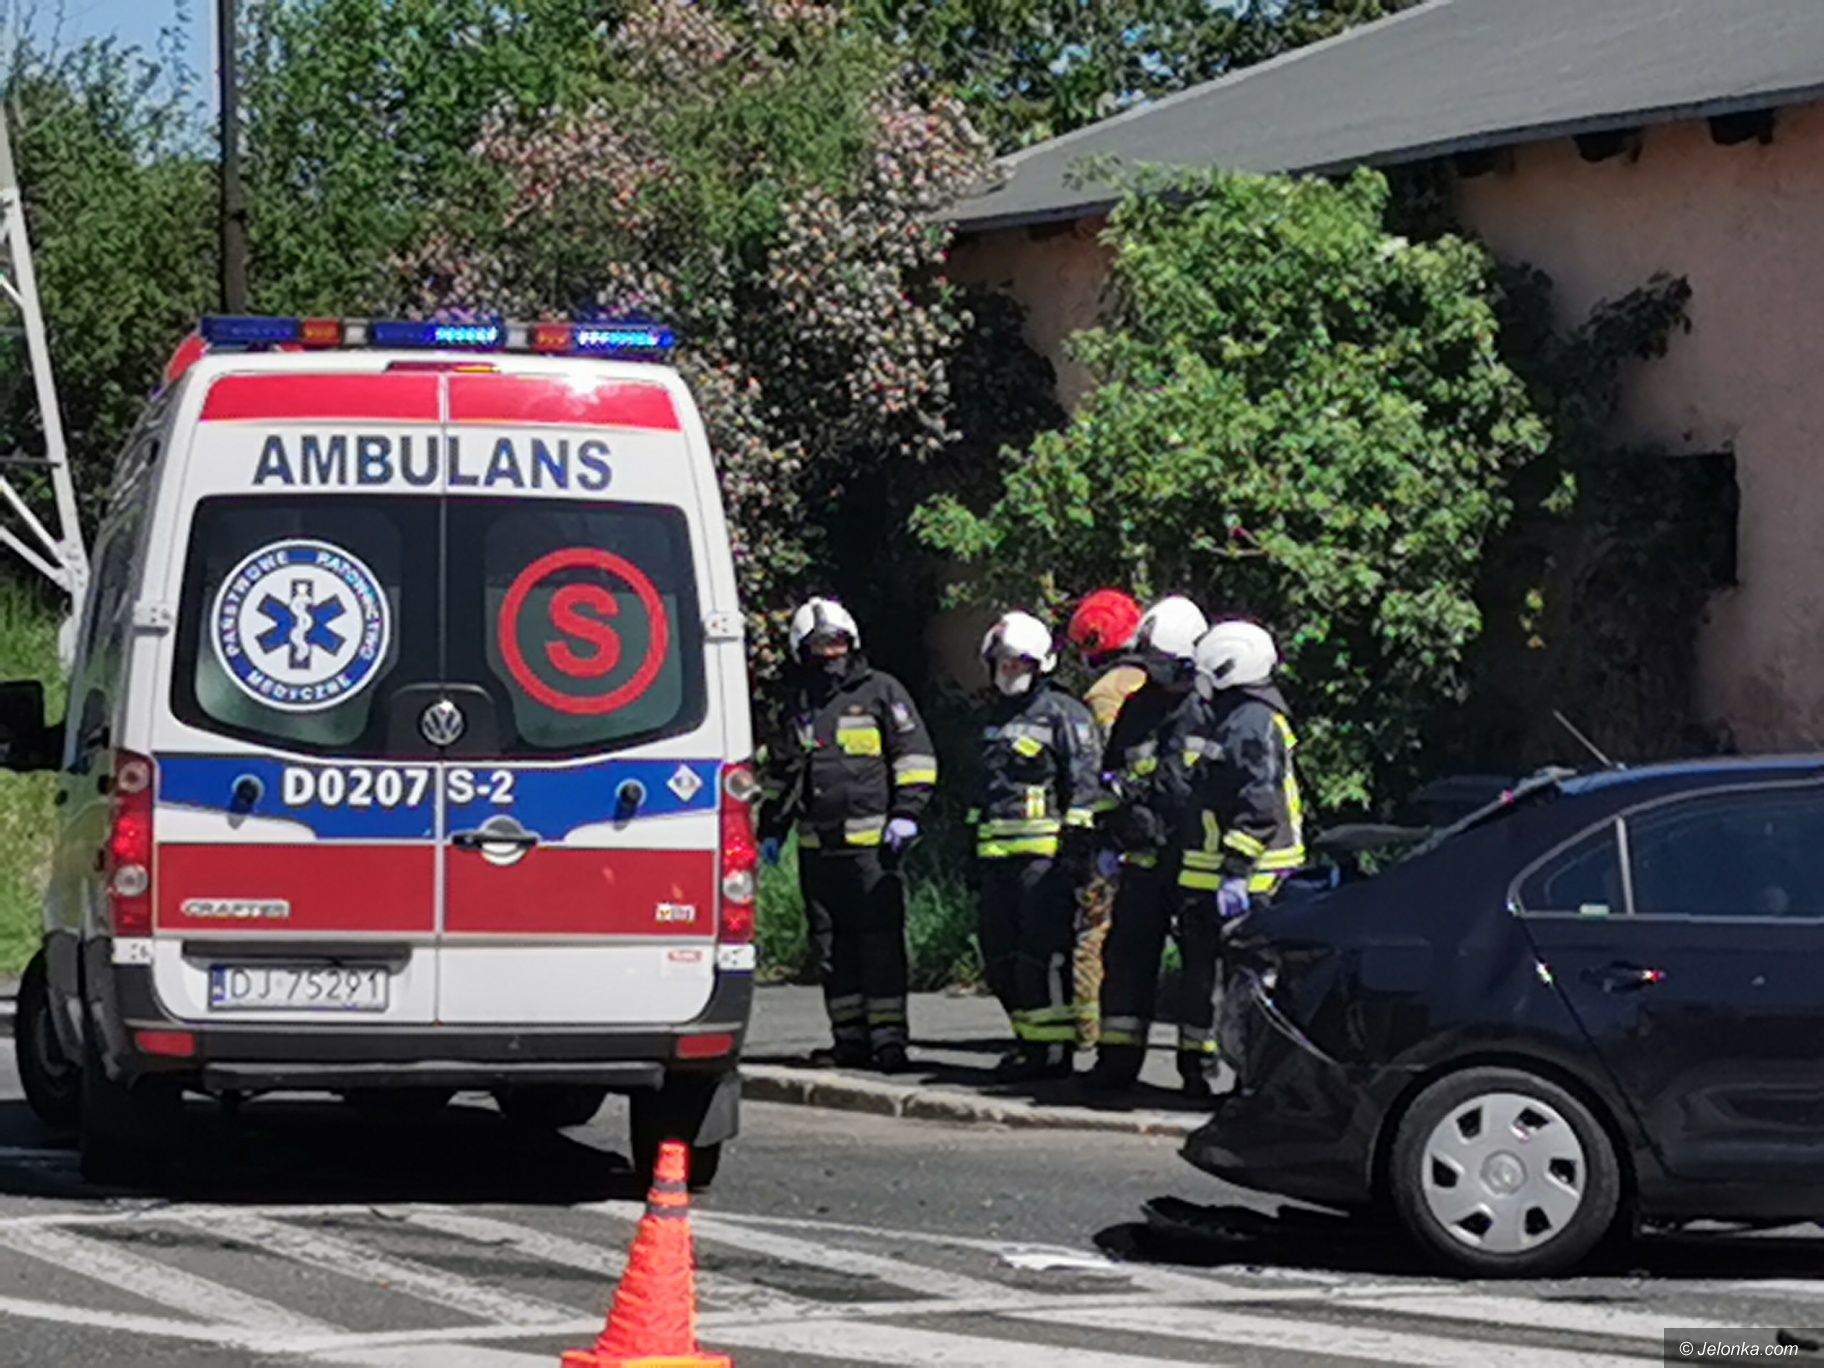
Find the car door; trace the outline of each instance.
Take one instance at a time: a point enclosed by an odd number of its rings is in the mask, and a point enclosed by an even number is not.
[[[1552,856],[1521,880],[1515,900],[1539,954],[1672,1174],[1692,1180],[1813,1183],[1824,1181],[1824,997],[1824,790],[1816,783],[1768,783],[1704,791],[1635,807]]]
[[[706,578],[691,464],[667,392],[658,384],[580,372],[573,374],[463,374],[450,376],[449,441],[462,460],[452,464],[447,512],[446,658],[441,675],[457,735],[443,746],[445,819],[439,1020],[453,1024],[516,1023],[643,1026],[689,1022],[708,1004],[716,976],[718,806],[725,721],[712,699],[697,588]]]

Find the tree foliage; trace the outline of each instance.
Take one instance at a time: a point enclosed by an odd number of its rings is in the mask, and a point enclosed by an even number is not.
[[[449,206],[489,192],[469,154],[485,126],[505,111],[528,117],[585,100],[603,78],[601,33],[618,21],[623,7],[595,0],[326,0],[254,0],[242,21],[245,164],[251,245],[250,282],[256,308],[273,313],[382,313],[395,311],[411,297],[399,264]]]
[[[215,293],[214,170],[198,148],[192,105],[170,69],[132,49],[102,40],[53,58],[28,44],[16,51],[5,94],[66,433],[79,487],[89,508],[108,479],[114,452],[142,408],[173,345],[212,302]],[[23,334],[9,326],[0,351],[0,448],[41,452],[42,436]]]
[[[1099,381],[1068,426],[1007,455],[1001,494],[983,510],[941,498],[920,511],[920,529],[933,546],[976,562],[971,592],[1005,602],[1037,601],[1051,608],[1103,582],[1132,583],[1144,594],[1187,591],[1213,611],[1255,614],[1277,631],[1303,722],[1308,767],[1327,805],[1366,805],[1411,771],[1431,719],[1461,696],[1463,655],[1482,625],[1474,593],[1484,547],[1509,513],[1508,476],[1545,446],[1545,431],[1519,380],[1498,356],[1490,261],[1480,248],[1453,236],[1415,244],[1386,233],[1387,182],[1362,171],[1343,184],[1237,175],[1152,173],[1131,189],[1106,231],[1113,259],[1107,324],[1074,338],[1075,350]]]
[[[1007,151],[1066,133],[1139,102],[1154,99],[1291,50],[1401,9],[1411,0],[1075,0],[855,0],[853,14],[900,46],[918,74],[955,93],[999,151]]]
[[[442,205],[436,229],[410,263],[426,310],[485,309],[530,315],[659,317],[678,329],[681,366],[692,383],[718,456],[745,600],[754,608],[763,664],[777,660],[777,633],[851,483],[891,483],[946,449],[957,431],[949,366],[972,322],[942,272],[949,234],[930,214],[982,171],[987,151],[954,101],[915,101],[881,44],[818,6],[761,5],[737,22],[694,7],[659,3],[634,8],[608,41],[609,79],[595,98],[576,109],[529,117],[508,108],[491,117],[471,151],[476,164],[494,173],[493,197],[472,207]]]

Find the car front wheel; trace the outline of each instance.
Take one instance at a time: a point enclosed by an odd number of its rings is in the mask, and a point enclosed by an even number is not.
[[[1483,1277],[1539,1277],[1564,1272],[1579,1263],[1611,1229],[1621,1202],[1622,1173],[1607,1132],[1578,1098],[1550,1081],[1512,1068],[1473,1068],[1442,1078],[1423,1090],[1400,1121],[1392,1151],[1389,1176],[1394,1205],[1408,1231],[1434,1258],[1455,1271]]]

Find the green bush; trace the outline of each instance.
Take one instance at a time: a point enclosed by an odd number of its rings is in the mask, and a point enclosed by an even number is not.
[[[957,855],[943,843],[926,843],[915,849],[907,863],[907,935],[911,967],[910,986],[918,992],[974,983],[980,979],[979,951],[975,939],[975,904]],[[779,866],[762,870],[756,928],[760,975],[763,981],[814,982],[814,968],[806,934],[804,906],[799,885],[796,840],[788,841]]]
[[[1485,546],[1509,515],[1508,479],[1546,446],[1546,427],[1499,351],[1493,262],[1479,246],[1452,235],[1415,243],[1387,232],[1388,184],[1366,170],[1342,182],[1218,173],[1152,173],[1139,181],[1110,219],[1111,279],[1104,325],[1074,337],[1073,348],[1099,380],[1067,426],[1005,456],[1000,494],[986,509],[943,497],[922,508],[918,526],[931,546],[974,563],[971,596],[1052,611],[1100,583],[1131,584],[1144,595],[1185,591],[1216,613],[1248,613],[1273,627],[1285,656],[1307,771],[1321,806],[1363,808],[1411,782],[1435,717],[1464,696],[1464,654],[1483,626],[1475,594]]]
[[[17,972],[36,949],[40,939],[44,886],[48,871],[55,777],[49,774],[18,775],[0,771],[0,973]],[[57,612],[33,586],[0,578],[0,680],[39,678],[47,683],[47,711],[53,719],[63,713],[64,682],[56,655]]]

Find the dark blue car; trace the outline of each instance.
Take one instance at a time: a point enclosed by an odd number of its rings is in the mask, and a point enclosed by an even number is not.
[[[1220,1044],[1239,1081],[1184,1152],[1197,1167],[1246,1186],[1346,1209],[1389,1205],[1416,1239],[1450,1267],[1478,1275],[1538,1276],[1572,1267],[1610,1232],[1701,1219],[1778,1223],[1819,1217],[1824,1186],[1824,756],[1706,761],[1533,780],[1414,848],[1383,872],[1288,898],[1232,928],[1225,978]]]

